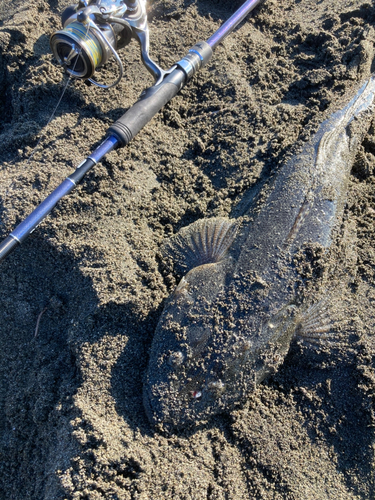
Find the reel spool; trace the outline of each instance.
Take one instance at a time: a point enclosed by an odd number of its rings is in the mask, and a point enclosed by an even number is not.
[[[141,47],[142,61],[157,82],[163,79],[165,73],[149,56],[149,36],[145,0],[93,0],[89,1],[85,0],[70,6],[63,12],[62,19],[63,29],[52,34],[50,41],[50,45],[54,55],[58,61],[72,77],[88,80],[101,88],[109,88],[118,84],[124,73],[123,64],[116,50],[129,44],[132,38],[137,39]],[[101,84],[92,78],[96,70],[104,65],[112,55],[115,58],[119,68],[119,74],[116,80],[110,84]]]

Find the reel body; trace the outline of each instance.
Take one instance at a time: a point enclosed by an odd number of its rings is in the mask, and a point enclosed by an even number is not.
[[[75,78],[87,79],[94,84],[103,88],[109,88],[118,84],[124,73],[123,65],[117,50],[129,44],[133,37],[140,43],[142,61],[157,82],[162,79],[165,73],[149,56],[149,34],[145,0],[80,0],[78,4],[67,7],[62,15],[63,29],[52,34],[50,41],[51,48],[55,57],[68,73]],[[93,79],[94,72],[107,62],[112,55],[116,59],[119,69],[119,74],[116,80],[109,84],[102,84]]]

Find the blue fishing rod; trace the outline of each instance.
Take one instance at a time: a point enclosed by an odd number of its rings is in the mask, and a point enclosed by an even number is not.
[[[134,38],[140,43],[142,62],[155,79],[155,84],[143,92],[137,102],[132,106],[108,129],[106,138],[42,203],[4,239],[0,246],[0,262],[26,239],[45,218],[62,198],[70,193],[81,181],[86,174],[111,151],[117,148],[126,146],[135,136],[191,79],[211,58],[213,51],[262,0],[248,0],[206,41],[195,44],[185,56],[167,71],[161,69],[149,56],[149,33],[146,10],[146,0],[80,0],[78,4],[69,6],[62,14],[63,29],[53,34],[50,41],[51,48],[57,60],[72,77],[88,80],[101,88],[109,88],[118,84],[124,73],[122,62],[116,50],[125,46]],[[118,75],[115,81],[108,83],[100,83],[93,78],[95,71],[106,63],[110,57],[114,57],[118,65]]]

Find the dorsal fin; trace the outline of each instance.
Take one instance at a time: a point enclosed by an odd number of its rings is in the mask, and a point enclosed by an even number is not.
[[[238,229],[238,225],[236,221],[221,217],[199,220],[180,230],[179,233],[172,237],[163,244],[162,252],[165,257],[173,260],[175,269],[180,274],[185,274],[193,268],[205,264],[218,262],[222,259],[233,242]]]

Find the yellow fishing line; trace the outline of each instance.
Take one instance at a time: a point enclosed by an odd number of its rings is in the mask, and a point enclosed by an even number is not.
[[[89,35],[89,29],[86,29],[84,25],[78,21],[74,21],[65,28],[64,31],[68,31],[85,46],[85,52],[89,55],[93,62],[95,68],[99,65],[102,59],[102,49],[100,43],[94,38]]]

